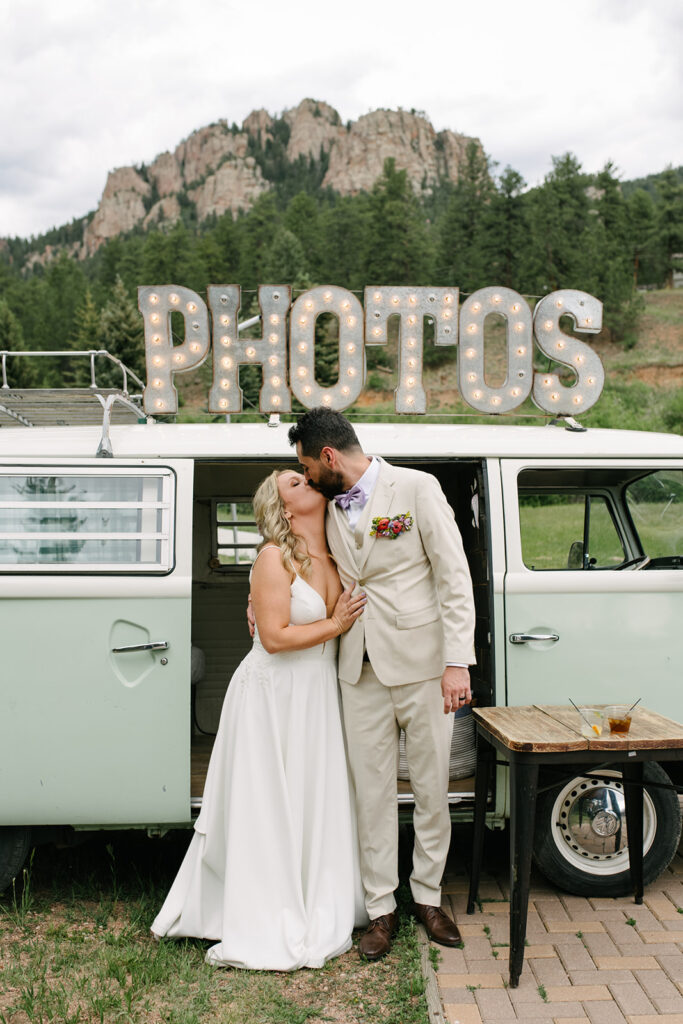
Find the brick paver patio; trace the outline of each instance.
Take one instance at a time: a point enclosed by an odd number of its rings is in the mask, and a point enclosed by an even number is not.
[[[481,912],[466,915],[468,881],[467,868],[469,832],[456,828],[443,888],[443,908],[456,919],[464,938],[464,949],[437,948],[441,955],[437,977],[446,1020],[451,1024],[507,1024],[516,1020],[544,1024],[683,1024],[683,845],[661,879],[646,888],[643,906],[636,906],[632,899],[581,898],[560,892],[534,870],[532,877],[524,968],[518,989],[507,988],[508,926],[508,855],[504,837],[488,833],[480,890]]]

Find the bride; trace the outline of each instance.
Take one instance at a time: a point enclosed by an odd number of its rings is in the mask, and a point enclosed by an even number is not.
[[[357,843],[338,702],[336,662],[337,639],[363,611],[366,597],[344,592],[325,541],[326,500],[295,471],[272,472],[260,485],[254,497],[254,513],[263,541],[251,572],[251,591],[256,628],[253,646],[234,674],[228,688],[206,778],[202,807],[189,849],[151,931],[157,936],[188,936],[217,940],[205,955],[208,963],[255,969],[284,970],[318,966],[350,948],[354,919],[363,924],[363,895],[359,876]]]

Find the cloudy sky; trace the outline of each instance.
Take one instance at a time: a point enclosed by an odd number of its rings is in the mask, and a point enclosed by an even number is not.
[[[625,180],[683,163],[682,101],[683,5],[677,0],[521,0],[517,5],[503,0],[344,0],[338,4],[307,0],[278,4],[267,0],[0,0],[0,236],[37,234],[87,213],[97,205],[110,168],[149,161],[200,127],[222,118],[239,124],[250,111],[263,106],[274,115],[308,97],[328,101],[346,122],[379,107],[423,110],[435,126],[477,136],[501,170],[511,164],[533,185],[551,168],[551,157],[571,150],[589,172],[612,160]]]

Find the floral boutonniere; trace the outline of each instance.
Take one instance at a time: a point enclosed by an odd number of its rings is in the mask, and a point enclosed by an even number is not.
[[[372,519],[372,526],[370,532],[370,536],[375,537],[385,537],[389,539],[395,539],[403,533],[408,531],[412,528],[414,520],[410,512],[392,517],[384,516],[377,516]]]

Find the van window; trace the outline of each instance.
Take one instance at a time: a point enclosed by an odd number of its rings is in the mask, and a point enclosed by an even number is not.
[[[227,571],[240,566],[251,566],[256,556],[257,546],[261,540],[253,515],[253,508],[251,500],[245,498],[241,500],[213,500],[213,553],[213,570]]]
[[[625,488],[625,497],[632,520],[639,537],[643,552],[653,559],[665,560],[683,556],[683,470],[662,470],[640,478]]]
[[[620,565],[625,559],[624,550],[605,496],[565,492],[547,492],[528,495],[520,492],[519,507],[523,561],[527,568],[535,570],[572,570],[610,568]],[[588,522],[588,550],[584,553],[584,539],[586,524]]]
[[[171,470],[135,470],[110,467],[106,469],[53,469],[41,472],[35,468],[16,469],[0,471],[0,572],[120,572],[124,571],[167,572],[173,565],[173,541],[174,475]]]

